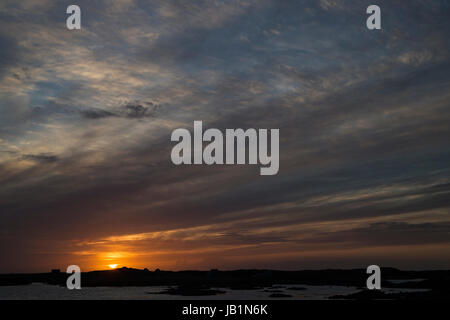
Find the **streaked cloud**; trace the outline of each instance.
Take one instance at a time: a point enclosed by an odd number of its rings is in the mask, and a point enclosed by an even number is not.
[[[0,267],[0,272],[23,269],[46,270],[61,264],[78,264],[85,268],[98,268],[110,263],[179,269],[261,267],[286,268],[359,266],[373,259],[393,266],[428,267],[449,267],[440,254],[449,250],[449,120],[450,80],[448,5],[444,2],[409,1],[406,5],[381,0],[378,4],[384,13],[381,32],[365,29],[365,1],[191,1],[78,1],[82,11],[82,30],[73,32],[65,29],[65,4],[49,1],[2,1],[0,8],[0,256],[6,263]],[[170,161],[170,132],[177,127],[191,128],[194,120],[202,120],[205,126],[219,128],[280,128],[280,174],[269,178],[260,177],[252,166],[174,166]]]

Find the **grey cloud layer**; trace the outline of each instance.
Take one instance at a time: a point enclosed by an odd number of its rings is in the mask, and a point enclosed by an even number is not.
[[[382,31],[368,31],[365,27],[365,1],[189,1],[115,1],[78,1],[82,11],[82,32],[70,32],[64,28],[65,5],[48,1],[27,2],[3,1],[0,7],[0,238],[18,243],[25,253],[17,261],[17,265],[36,258],[33,242],[41,240],[49,248],[58,241],[95,240],[112,236],[214,226],[214,232],[199,232],[217,244],[262,245],[274,242],[290,243],[294,252],[300,242],[336,243],[351,240],[354,245],[448,244],[449,205],[450,115],[449,3],[442,1],[410,1],[406,4],[378,1],[383,10]],[[221,128],[280,128],[280,173],[275,177],[261,178],[254,167],[176,167],[170,163],[170,132],[177,127],[192,128],[192,120],[203,120],[205,126]],[[351,230],[315,231],[301,229],[309,223],[343,223],[357,223]],[[185,233],[176,240],[190,248],[201,248],[206,243],[191,241]],[[17,255],[7,246],[0,246],[0,256],[5,259]],[[289,256],[279,267],[291,266],[296,257]],[[249,217],[261,220],[239,229]],[[279,231],[264,232],[270,226],[280,227]],[[380,244],[371,233],[384,235]],[[294,224],[293,230],[281,229]],[[17,239],[27,233],[27,239]]]

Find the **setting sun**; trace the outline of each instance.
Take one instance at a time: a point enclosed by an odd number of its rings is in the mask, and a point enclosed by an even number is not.
[[[111,264],[108,266],[112,269],[115,269],[117,266],[117,264]]]

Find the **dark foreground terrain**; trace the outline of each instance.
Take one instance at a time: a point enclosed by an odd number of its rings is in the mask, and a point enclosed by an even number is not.
[[[217,270],[205,271],[156,271],[142,270],[124,267],[119,269],[100,271],[84,272],[81,276],[84,287],[172,286],[167,290],[160,293],[187,296],[214,295],[222,293],[216,288],[227,288],[237,290],[272,288],[266,290],[276,297],[284,295],[276,290],[276,285],[348,286],[360,288],[358,292],[348,295],[329,297],[333,299],[450,299],[449,289],[450,283],[450,270],[434,271],[403,271],[392,268],[381,268],[382,288],[425,289],[421,291],[388,293],[383,291],[365,289],[367,276],[365,269],[339,270],[315,270],[293,271],[251,270],[221,271]],[[65,286],[68,274],[55,270],[49,273],[27,274],[6,274],[0,275],[0,286],[11,286],[26,285],[37,282],[56,285]],[[297,286],[296,290],[304,289]]]

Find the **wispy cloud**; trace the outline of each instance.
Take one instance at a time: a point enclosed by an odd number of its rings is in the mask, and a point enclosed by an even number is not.
[[[83,13],[81,31],[68,31],[64,25],[65,4],[43,1],[3,1],[0,5],[0,258],[6,263],[0,271],[16,270],[26,264],[40,270],[75,258],[90,268],[98,267],[103,259],[126,259],[137,266],[152,263],[174,268],[208,268],[213,256],[223,267],[260,266],[283,268],[314,267],[326,262],[354,266],[378,256],[393,265],[411,263],[413,267],[445,265],[438,252],[448,250],[449,164],[450,51],[448,3],[411,1],[406,5],[381,0],[383,30],[371,32],[365,28],[365,1],[187,1],[78,1]],[[193,120],[203,120],[205,127],[226,128],[280,128],[280,174],[269,179],[260,177],[252,166],[174,166],[170,161],[170,132],[177,127],[191,128]],[[416,259],[403,252],[408,245]]]

